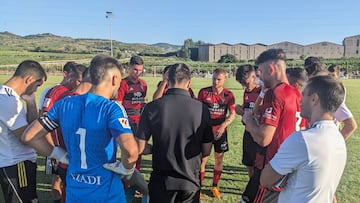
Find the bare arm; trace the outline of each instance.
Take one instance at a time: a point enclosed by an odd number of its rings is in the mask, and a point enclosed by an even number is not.
[[[278,174],[271,166],[270,164],[267,164],[263,170],[262,170],[260,178],[260,184],[265,187],[267,188],[271,188],[275,183],[279,181],[280,178],[281,180],[282,175]]]
[[[255,142],[259,144],[260,146],[264,147],[268,145],[269,145],[272,140],[273,137],[276,130],[276,127],[270,125],[264,124],[259,125],[257,121],[254,117],[251,112],[245,112],[243,118],[243,122],[244,120],[246,130],[249,131]]]
[[[22,95],[22,99],[26,102],[27,118],[27,122],[30,123],[31,123],[38,118],[38,110],[36,106],[35,95],[34,93],[30,95]]]
[[[139,151],[138,149],[138,145],[135,139],[133,134],[129,133],[125,133],[127,134],[122,134],[117,137],[116,140],[119,144],[121,151],[121,161],[125,168],[128,169],[132,169],[134,166],[138,158]]]
[[[235,110],[230,110],[228,117],[226,119],[220,126],[214,134],[215,139],[219,139],[223,134],[225,131],[226,127],[227,127],[232,123],[235,118],[236,114]]]
[[[153,95],[153,100],[160,98],[163,96],[164,92],[165,89],[167,84],[167,80],[162,80],[156,90]]]
[[[41,154],[46,156],[50,155],[53,149],[53,146],[46,140],[45,135],[48,134],[48,130],[47,132],[40,123],[36,120],[27,127],[22,136],[21,139],[23,142],[29,145],[35,149]]]
[[[340,131],[343,136],[345,140],[349,139],[351,136],[355,131],[358,127],[355,119],[353,118],[355,117],[350,117],[352,118],[349,118],[343,121],[343,126]]]

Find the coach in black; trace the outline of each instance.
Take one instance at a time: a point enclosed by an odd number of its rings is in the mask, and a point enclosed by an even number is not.
[[[213,138],[210,121],[210,116],[208,108],[198,101],[191,98],[188,91],[190,85],[191,73],[188,67],[184,64],[173,64],[169,69],[168,76],[169,89],[164,96],[147,104],[144,109],[136,135],[139,143],[139,149],[141,153],[144,150],[146,142],[152,137],[153,144],[152,151],[152,165],[153,171],[150,178],[149,189],[150,203],[155,203],[164,202],[168,203],[173,202],[198,203],[200,194],[200,183],[199,179],[200,173],[201,158],[210,154]]]

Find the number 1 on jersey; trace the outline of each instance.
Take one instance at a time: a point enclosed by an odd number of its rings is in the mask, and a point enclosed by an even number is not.
[[[79,145],[81,158],[81,169],[87,169],[86,157],[85,148],[85,141],[86,133],[86,129],[82,128],[79,128],[76,133],[76,134],[80,135],[80,141]]]

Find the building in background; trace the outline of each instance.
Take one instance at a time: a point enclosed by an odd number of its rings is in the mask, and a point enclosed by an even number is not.
[[[346,37],[343,41],[344,49],[345,47],[344,53],[344,57],[349,58],[349,57],[360,58],[360,35],[356,35],[354,36]]]
[[[311,44],[304,46],[304,50],[303,55],[308,56],[312,56],[326,58],[332,59],[335,58],[340,58],[344,57],[344,46],[342,45],[337,44],[329,42],[321,42],[317,43]]]
[[[279,48],[283,49],[286,53],[288,59],[298,59],[305,58],[308,56],[313,56],[325,58],[329,59],[333,59],[346,57],[353,57],[360,58],[360,34],[355,36],[347,37],[343,40],[343,45],[338,44],[330,42],[322,42],[306,45],[302,45],[286,41],[269,45],[260,44],[260,43],[249,45],[241,43],[235,44],[233,45],[225,43],[215,44],[203,44],[198,47],[198,55],[197,60],[199,61],[214,62],[218,62],[222,55],[230,54],[235,56],[237,60],[244,61],[248,61],[255,60],[259,54],[268,49],[275,48]]]
[[[304,46],[302,45],[290,42],[285,41],[283,42],[282,42],[270,45],[267,46],[267,49],[278,48],[280,48],[284,50],[288,59],[300,59],[301,57],[304,53]]]

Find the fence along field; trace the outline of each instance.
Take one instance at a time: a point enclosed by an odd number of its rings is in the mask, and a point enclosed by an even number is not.
[[[211,202],[215,203],[230,202],[228,203],[238,202],[248,180],[246,169],[241,163],[242,151],[242,136],[244,128],[238,115],[237,118],[229,128],[229,139],[230,151],[226,153],[224,160],[224,171],[220,181],[219,186],[223,195],[222,199],[217,200],[211,197],[210,189],[212,178],[213,159],[210,157],[206,171],[207,171],[203,189],[204,198],[204,202]],[[358,129],[347,142],[348,156],[347,164],[342,178],[336,194],[339,203],[349,203],[360,202],[360,196],[359,192],[360,178],[359,174],[360,168],[360,162],[358,157],[360,157],[360,134]],[[51,202],[50,185],[51,187],[51,176],[45,175],[44,168],[44,158],[39,155],[38,162],[37,184],[38,190],[38,194],[41,202]],[[360,98],[360,93],[357,88],[360,87],[360,80],[349,79],[343,81],[347,89],[347,98],[346,102],[360,125],[360,105],[358,105],[358,98]],[[240,85],[236,82],[234,78],[229,78],[225,86],[231,90],[236,95],[236,103],[242,103],[242,97],[243,91]],[[207,78],[194,78],[192,82],[192,87],[196,95],[200,88],[211,85],[211,79]],[[161,77],[144,77],[148,85],[148,98],[150,102],[156,86]],[[56,76],[50,75],[48,79],[44,85],[40,87],[36,93],[38,99],[44,88],[55,85],[62,80],[61,76]],[[151,170],[151,156],[142,156],[144,158],[142,171],[148,180]],[[11,75],[0,75],[0,84],[3,84]],[[2,195],[0,193],[0,202],[3,202]],[[139,202],[138,199],[133,202]]]

